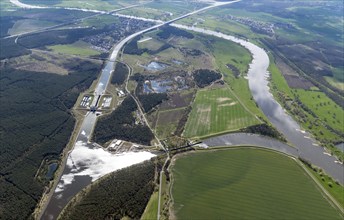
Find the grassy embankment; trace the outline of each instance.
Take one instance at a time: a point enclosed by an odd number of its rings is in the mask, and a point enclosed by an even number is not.
[[[214,218],[245,219],[259,218],[266,219],[343,219],[339,211],[329,204],[313,181],[295,161],[281,154],[265,150],[251,149],[232,149],[226,150],[189,154],[178,158],[171,170],[173,174],[173,183],[172,194],[174,199],[173,210],[177,218],[214,219]]]
[[[154,192],[151,196],[151,197],[148,203],[142,216],[141,217],[142,220],[147,220],[156,219],[157,217],[158,206],[159,192]]]
[[[306,167],[315,177],[320,184],[330,193],[332,197],[334,197],[336,201],[340,204],[343,209],[344,207],[344,196],[343,198],[344,192],[344,186],[340,185],[339,182],[334,181],[332,178],[325,173],[323,171],[321,168],[318,168],[312,165],[312,167],[306,166]]]

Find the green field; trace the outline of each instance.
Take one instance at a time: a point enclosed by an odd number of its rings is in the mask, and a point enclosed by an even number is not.
[[[344,196],[343,198],[344,192],[344,186],[339,184],[338,182],[334,181],[332,177],[331,177],[325,173],[323,171],[321,168],[315,168],[315,166],[312,166],[312,168],[305,166],[309,171],[313,173],[313,175],[317,178],[319,183],[332,195],[341,206],[343,209],[344,207]]]
[[[233,42],[221,39],[215,38],[216,40],[213,45],[212,52],[215,58],[216,66],[221,72],[224,76],[224,79],[236,95],[241,101],[249,110],[251,112],[261,118],[266,118],[262,112],[257,106],[252,97],[251,92],[249,88],[248,81],[245,77],[247,73],[249,65],[252,59],[249,51],[245,48]],[[240,73],[240,77],[235,77],[232,70],[231,70],[225,65],[230,64],[234,66],[238,69]]]
[[[41,20],[31,19],[22,19],[17,21],[16,21],[12,28],[10,30],[9,28],[8,34],[13,35],[28,32],[35,30],[40,30],[38,29],[44,28],[58,24],[55,22]]]
[[[343,126],[344,122],[344,118],[343,109],[335,103],[322,92],[316,91],[308,91],[300,89],[299,88],[296,92],[296,93],[301,101],[308,107],[322,120],[327,124],[333,128],[342,132],[344,132],[344,128]]]
[[[157,135],[161,138],[165,138],[173,134],[176,129],[178,125],[178,123],[181,119],[185,110],[185,108],[180,108],[178,109],[174,109],[162,111],[159,111],[158,114],[156,129],[156,131]]]
[[[343,219],[339,210],[335,209],[324,197],[313,181],[295,161],[281,154],[270,151],[258,149],[232,149],[226,150],[194,153],[183,156],[176,160],[171,170],[173,177],[172,194],[174,203],[173,210],[176,217],[180,219],[293,219]]]
[[[339,89],[344,90],[344,82],[342,82],[338,80],[334,77],[324,77],[326,80],[328,82],[333,86]]]
[[[147,48],[149,50],[157,50],[162,46],[164,45],[164,42],[162,42],[154,38],[145,37],[143,38],[139,41],[137,42],[138,46],[140,49]]]
[[[90,48],[91,45],[85,42],[81,41],[78,41],[72,44],[48,46],[47,48],[53,50],[54,52],[67,54],[72,55],[91,56],[102,54],[98,51]]]
[[[142,216],[141,215],[141,220],[149,220],[156,219],[157,217],[158,206],[158,202],[159,192],[154,192],[151,197],[148,203]]]
[[[184,135],[186,137],[200,137],[223,132],[240,129],[252,125],[260,123],[253,115],[246,111],[244,107],[241,105],[228,88],[224,87],[225,88],[205,89],[198,91],[194,102],[192,105],[192,110],[190,114],[185,128]]]

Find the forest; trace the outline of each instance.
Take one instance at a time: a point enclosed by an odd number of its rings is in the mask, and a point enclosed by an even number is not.
[[[104,144],[109,141],[115,138],[132,142],[146,145],[150,145],[150,142],[155,138],[148,126],[135,123],[134,111],[137,111],[137,106],[134,100],[131,96],[125,98],[120,106],[110,114],[100,118],[97,122],[95,128],[93,137],[94,141],[100,144]]]
[[[183,37],[190,39],[193,39],[194,37],[195,36],[191,33],[187,31],[180,29],[167,25],[163,27],[161,30],[157,35],[159,37],[166,40],[167,39],[172,35],[176,36]]]
[[[148,94],[142,94],[138,95],[138,99],[139,99],[143,108],[145,112],[148,112],[168,98],[166,93],[152,93]]]
[[[20,45],[16,44],[15,44],[14,40],[10,38],[6,39],[2,38],[1,40],[0,38],[0,51],[1,49],[0,57],[1,61],[3,59],[15,57],[23,55],[26,55],[31,53],[31,51]]]
[[[105,29],[82,28],[77,28],[79,29],[56,30],[49,31],[35,34],[27,35],[18,39],[18,44],[19,44],[27,48],[38,48],[49,45],[64,44],[70,44],[75,42],[85,36],[87,36],[99,34],[105,31]]]
[[[193,74],[194,79],[198,87],[203,88],[209,85],[213,82],[219,79],[221,79],[222,75],[219,73],[211,70],[205,69],[198,69],[200,70],[196,70]]]
[[[114,73],[112,74],[111,83],[114,84],[119,85],[123,84],[126,79],[129,72],[129,70],[127,66],[125,64],[118,62],[115,67]]]
[[[1,95],[0,100],[1,104],[0,115],[1,120],[0,129],[1,140],[0,157],[0,203],[5,205],[1,208],[0,218],[9,219],[27,219],[32,212],[40,198],[47,183],[44,179],[35,176],[41,165],[42,159],[54,160],[59,159],[62,151],[68,142],[74,127],[75,121],[69,110],[75,103],[79,93],[89,86],[96,77],[100,69],[100,65],[92,63],[88,61],[80,61],[70,65],[71,72],[67,75],[63,75],[25,71],[12,69],[1,69],[0,86]]]
[[[136,219],[140,219],[154,189],[155,183],[154,184],[155,169],[161,167],[153,158],[151,160],[119,170],[102,178],[82,191],[68,204],[59,217],[59,219],[77,220],[80,219],[121,219],[125,218]]]

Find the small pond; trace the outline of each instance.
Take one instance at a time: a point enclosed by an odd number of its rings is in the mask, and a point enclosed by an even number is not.
[[[172,88],[173,88],[173,81],[169,80],[149,80],[151,81],[146,81],[143,86],[143,92],[146,93],[153,93],[151,92],[160,93],[164,93],[168,91]]]
[[[50,180],[52,179],[55,172],[58,166],[58,163],[54,162],[56,163],[52,163],[48,165],[48,169],[46,175],[45,174],[46,179]]]

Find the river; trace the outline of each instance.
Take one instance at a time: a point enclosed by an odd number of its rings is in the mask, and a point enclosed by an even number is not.
[[[270,74],[268,70],[270,60],[265,50],[250,42],[228,35],[222,33],[195,27],[176,24],[172,24],[172,26],[214,36],[235,42],[249,50],[252,55],[253,59],[249,67],[248,75],[249,87],[255,101],[269,120],[287,139],[291,143],[298,149],[299,156],[309,161],[313,164],[322,168],[327,173],[342,184],[344,183],[344,166],[338,162],[336,158],[328,154],[323,147],[319,147],[318,144],[308,132],[302,130],[298,124],[291,116],[287,114],[278,102],[274,98],[270,91],[269,86],[268,77]]]

